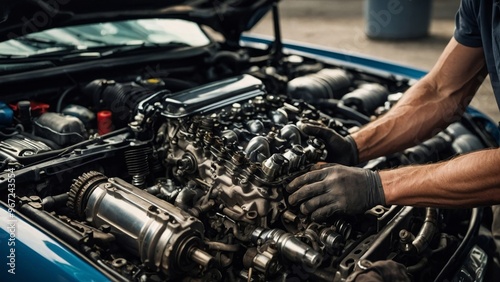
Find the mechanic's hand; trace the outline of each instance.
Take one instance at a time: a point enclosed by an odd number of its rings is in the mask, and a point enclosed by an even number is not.
[[[291,205],[296,205],[302,203],[300,207],[301,212],[306,215],[311,215],[311,219],[315,221],[320,221],[329,217],[338,212],[351,214],[362,213],[370,208],[380,204],[385,206],[385,196],[378,172],[355,167],[349,167],[333,164],[316,165],[307,173],[294,179],[286,188],[288,192],[293,193],[288,199]]]
[[[324,141],[328,153],[326,161],[332,163],[337,163],[345,165],[355,165],[359,163],[358,155],[358,151],[357,146],[354,140],[349,136],[344,137],[335,132],[334,130],[324,126],[318,125],[306,121],[304,122],[299,122],[298,127],[301,131],[308,135],[314,136]]]

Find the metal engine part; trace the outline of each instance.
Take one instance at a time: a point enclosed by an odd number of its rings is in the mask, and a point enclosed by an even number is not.
[[[140,257],[141,261],[155,271],[161,270],[167,277],[172,278],[184,272],[190,271],[197,265],[209,268],[214,262],[212,256],[201,249],[204,227],[199,220],[180,210],[171,204],[163,201],[149,194],[118,178],[107,178],[99,172],[91,171],[80,176],[71,187],[69,194],[68,206],[93,226],[97,228],[107,224],[122,247],[128,251]]]
[[[311,247],[297,239],[294,235],[278,229],[268,230],[261,228],[257,228],[252,234],[253,241],[263,240],[265,242],[272,241],[282,255],[291,261],[300,263],[306,267],[313,270],[317,268],[322,263],[322,257],[320,253],[312,249]]]
[[[128,172],[132,177],[132,184],[135,186],[140,187],[144,186],[146,177],[150,172],[150,164],[151,160],[152,148],[147,144],[136,143],[132,143],[131,148],[127,150],[124,154]]]
[[[21,135],[8,136],[0,142],[0,155],[9,160],[28,159],[37,165],[16,168],[16,182],[22,195],[20,212],[74,248],[116,280],[145,281],[318,281],[344,281],[357,269],[362,269],[362,261],[393,260],[406,265],[417,281],[428,281],[437,276],[436,269],[450,272],[454,265],[448,266],[447,260],[460,261],[460,255],[450,257],[453,251],[473,238],[478,219],[453,211],[397,206],[377,206],[359,215],[334,214],[321,222],[315,222],[297,206],[289,205],[287,186],[294,179],[310,170],[316,163],[324,161],[329,153],[323,140],[300,131],[300,123],[305,121],[327,127],[344,136],[397,103],[398,96],[387,97],[388,92],[403,90],[401,84],[371,77],[365,81],[363,74],[341,69],[326,69],[316,73],[294,78],[279,91],[268,93],[269,81],[246,74],[224,79],[172,93],[167,89],[150,88],[136,82],[116,83],[110,80],[99,80],[89,83],[82,93],[92,98],[91,111],[109,109],[126,127],[65,148],[55,147],[37,136]],[[384,169],[402,165],[437,161],[484,147],[484,141],[472,126],[463,121],[455,123],[432,138],[404,151],[369,161],[365,169]],[[59,185],[59,179],[75,179],[73,185]],[[108,108],[115,99],[124,109]],[[72,109],[73,114],[81,116],[85,109]],[[456,222],[471,221],[471,229]]]
[[[194,115],[181,120],[171,119],[167,120],[168,135],[168,153],[166,157],[172,165],[168,170],[182,183],[192,180],[205,190],[211,190],[209,197],[217,196],[219,201],[225,205],[224,213],[234,220],[242,220],[249,223],[273,223],[285,205],[281,190],[289,176],[305,171],[307,167],[326,158],[326,152],[321,141],[314,138],[305,138],[293,123],[281,126],[273,122],[274,110],[279,109],[290,116],[295,116],[295,124],[303,110],[292,106],[282,98],[271,95],[257,97],[226,107],[219,111],[202,115]],[[262,126],[258,132],[252,132],[249,123],[258,120]]]
[[[0,141],[0,150],[1,160],[7,159],[12,160],[16,160],[17,157],[29,156],[48,151],[53,150],[48,145],[43,142],[31,139],[26,136],[19,134],[17,134],[7,139]]]

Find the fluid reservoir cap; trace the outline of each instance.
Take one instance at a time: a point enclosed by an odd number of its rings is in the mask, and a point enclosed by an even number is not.
[[[0,126],[8,126],[12,124],[13,118],[13,110],[6,104],[2,102],[0,102]]]
[[[165,87],[165,83],[162,79],[154,77],[152,78],[139,78],[139,79],[135,81],[140,85],[149,89],[156,91],[158,91]]]
[[[103,135],[112,131],[113,129],[112,116],[112,112],[107,110],[103,110],[98,112],[97,115],[98,135]]]
[[[304,62],[304,58],[300,56],[296,55],[291,55],[285,58],[287,62],[291,63],[292,64],[298,65],[303,63]]]

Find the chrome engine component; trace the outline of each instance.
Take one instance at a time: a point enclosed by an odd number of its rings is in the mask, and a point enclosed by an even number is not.
[[[300,263],[310,269],[316,269],[322,263],[322,257],[320,253],[314,250],[306,244],[298,240],[294,235],[278,229],[269,230],[265,230],[262,228],[256,228],[252,235],[253,241],[263,240],[264,242],[271,241],[275,244],[280,254],[284,256],[291,261]]]
[[[128,172],[132,177],[132,184],[138,187],[143,187],[145,183],[146,176],[150,173],[150,167],[152,148],[146,143],[133,143],[130,149],[127,150],[124,154]]]
[[[108,178],[97,172],[88,172],[79,177],[71,187],[68,204],[78,215],[84,217],[88,223],[97,228],[104,226],[108,226],[123,248],[140,257],[142,262],[154,270],[160,270],[171,279],[178,274],[193,269],[197,264],[207,268],[212,265],[214,261],[212,257],[201,249],[204,229],[200,221],[178,209],[171,204],[160,200],[148,193],[137,188],[118,178]]]
[[[293,123],[282,127],[272,121],[272,110],[278,108],[297,119],[303,114],[299,111],[294,113],[287,109],[287,102],[281,98],[272,95],[268,95],[241,102],[244,108],[255,108],[251,112],[233,111],[234,104],[227,110],[223,109],[217,112],[204,115],[193,115],[180,120],[171,118],[167,122],[168,133],[166,158],[172,165],[166,168],[183,184],[190,180],[198,184],[202,190],[209,191],[208,198],[216,198],[225,206],[224,214],[236,221],[243,220],[250,223],[259,223],[265,226],[276,221],[285,204],[282,194],[285,182],[291,176],[326,157],[326,151],[320,141],[316,139],[303,138],[301,133]],[[261,120],[262,128],[254,134],[248,124],[252,121]]]
[[[264,94],[264,87],[263,82],[252,76],[246,75],[240,76],[219,81],[199,87],[180,92],[169,96],[164,100],[166,107],[162,114],[170,118],[187,116],[198,112],[202,113],[222,107],[241,100],[258,96]],[[240,107],[235,105],[232,111],[236,112],[240,110]]]
[[[184,279],[188,281],[344,281],[357,269],[363,269],[363,262],[390,259],[405,265],[417,282],[449,275],[474,241],[481,215],[475,209],[471,215],[462,212],[399,206],[377,206],[360,215],[335,214],[323,222],[314,222],[297,207],[288,203],[287,185],[319,162],[323,162],[329,154],[323,141],[300,130],[300,123],[306,121],[330,128],[344,136],[390,109],[401,97],[409,82],[405,80],[331,66],[319,70],[323,65],[306,60],[313,67],[288,65],[287,72],[268,66],[253,67],[232,77],[211,77],[197,81],[192,78],[140,79],[119,81],[114,78],[82,81],[81,95],[70,101],[73,114],[83,116],[108,112],[115,130],[100,134],[98,125],[89,117],[84,124],[88,136],[80,143],[62,146],[20,130],[30,127],[30,118],[4,129],[5,137],[0,142],[1,167],[15,169],[20,212],[75,249],[113,280],[125,280],[146,282]],[[431,138],[407,150],[367,162],[363,167],[374,170],[442,160],[488,146],[487,132],[466,116]],[[7,192],[9,175],[5,173],[0,179],[0,188]]]

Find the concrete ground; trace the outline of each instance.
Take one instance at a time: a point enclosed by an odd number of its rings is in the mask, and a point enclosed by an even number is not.
[[[365,34],[365,23],[363,15],[364,0],[309,0],[305,1],[293,0],[281,0],[280,5],[280,14],[283,38],[296,41],[300,41],[324,46],[350,53],[367,55],[426,70],[431,68],[452,36],[454,29],[454,18],[460,2],[459,0],[433,0],[432,18],[429,36],[413,40],[371,40]],[[487,79],[478,92],[471,104],[488,115],[495,121],[500,121],[500,112],[497,106],[489,80]],[[251,31],[256,34],[273,35],[271,15],[269,14]],[[407,0],[398,0],[402,3]]]

